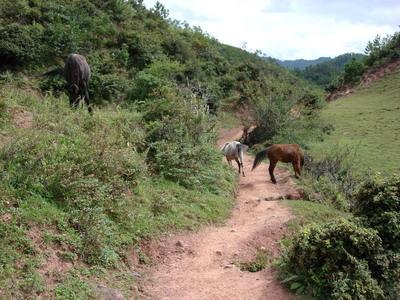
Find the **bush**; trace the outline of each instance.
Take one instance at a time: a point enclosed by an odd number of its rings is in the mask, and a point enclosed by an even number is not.
[[[96,103],[100,104],[104,101],[111,102],[119,102],[124,99],[128,84],[128,81],[124,78],[118,75],[114,74],[94,74],[91,78],[89,85],[91,100]]]
[[[145,69],[137,73],[134,84],[130,90],[128,95],[128,99],[132,101],[142,101],[148,99],[154,99],[155,97],[160,95],[161,91],[164,87],[172,87],[175,81],[183,78],[183,66],[178,62],[166,60],[159,60],[154,62]]]
[[[258,127],[256,132],[258,136],[251,139],[258,143],[267,140],[271,140],[278,132],[286,127],[292,119],[290,111],[294,103],[288,99],[282,96],[272,97],[265,99],[259,99],[255,100],[255,117]]]
[[[314,225],[306,228],[295,237],[290,247],[286,250],[281,267],[283,276],[288,277],[285,281],[291,288],[299,293],[304,293],[319,299],[385,299],[385,293],[384,288],[387,283],[400,279],[391,277],[393,273],[390,267],[388,256],[384,252],[381,240],[375,230],[361,227],[353,223],[344,220],[318,225]]]
[[[168,179],[179,183],[187,188],[202,189],[206,189],[212,192],[218,192],[219,177],[211,174],[223,172],[220,153],[214,148],[215,138],[213,130],[215,122],[208,112],[208,108],[202,99],[186,99],[179,95],[175,95],[174,102],[161,99],[150,102],[145,107],[145,112],[144,117],[149,123],[147,140],[150,146],[148,154],[148,160],[151,164],[156,172]]]
[[[43,46],[40,42],[44,28],[39,24],[35,24],[27,26],[23,26],[19,24],[14,23],[0,28],[0,39],[2,42],[0,46],[0,59],[7,64],[18,64],[29,63],[38,60],[43,50]]]
[[[310,109],[310,112],[314,112],[314,111],[322,108],[324,104],[325,101],[324,101],[323,97],[322,97],[314,92],[313,92],[309,90],[305,90],[303,96],[302,94],[297,102],[303,104],[306,108]]]
[[[397,175],[389,179],[382,179],[376,178],[370,179],[362,185],[355,197],[356,200],[354,208],[354,214],[362,219],[364,225],[376,229],[383,242],[385,248],[395,251],[399,251],[400,247],[400,176]]]
[[[153,98],[156,94],[156,92],[162,85],[162,81],[157,77],[151,74],[148,74],[144,72],[140,72],[135,79],[135,84],[130,90],[128,94],[128,99],[131,101],[143,101],[149,98]]]
[[[354,159],[355,152],[350,148],[337,148],[337,149],[324,155],[320,159],[316,159],[309,155],[305,156],[305,163],[304,168],[305,174],[302,181],[304,188],[305,198],[309,200],[323,202],[330,204],[339,209],[344,210],[349,210],[354,203],[353,196],[359,185],[359,181],[353,174],[351,163]]]
[[[356,58],[352,58],[351,61],[346,64],[344,68],[343,79],[345,84],[351,84],[353,85],[359,83],[360,79],[364,72],[365,68],[364,64],[360,61],[355,59]]]
[[[369,41],[364,52],[368,55],[365,60],[365,64],[370,67],[377,67],[383,64],[390,62],[399,58],[400,56],[399,45],[400,47],[400,32],[395,32],[392,36],[388,36],[382,39],[378,34],[373,41]]]
[[[60,76],[53,76],[55,77],[50,77],[42,79],[39,83],[39,88],[44,92],[50,92],[54,94],[52,95],[58,96],[62,93],[67,91],[67,84],[65,80],[65,79]]]

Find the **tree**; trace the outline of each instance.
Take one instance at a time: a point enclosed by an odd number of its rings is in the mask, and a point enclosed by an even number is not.
[[[364,72],[364,67],[363,63],[359,61],[352,57],[351,61],[346,64],[344,70],[344,83],[348,83],[353,84],[358,83],[361,77]]]

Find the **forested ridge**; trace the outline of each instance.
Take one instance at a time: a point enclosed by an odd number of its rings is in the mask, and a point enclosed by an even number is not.
[[[299,76],[327,90],[331,87],[338,78],[344,71],[346,65],[353,59],[356,61],[360,61],[364,56],[364,55],[356,53],[346,53],[333,58],[326,61],[308,66],[302,69],[295,69],[295,73]]]

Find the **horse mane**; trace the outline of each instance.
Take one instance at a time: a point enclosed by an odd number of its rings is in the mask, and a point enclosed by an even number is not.
[[[269,147],[257,153],[253,163],[252,170],[253,171],[262,161],[262,160],[266,158],[269,150]]]

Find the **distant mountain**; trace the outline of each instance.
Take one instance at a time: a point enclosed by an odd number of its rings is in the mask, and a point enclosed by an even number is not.
[[[323,88],[327,88],[328,86],[332,84],[336,77],[343,72],[346,64],[352,59],[361,60],[365,57],[363,54],[353,53],[346,53],[336,57],[320,63],[308,66],[302,70],[298,69],[295,69],[295,73],[301,77]]]
[[[346,53],[333,58],[327,57],[321,57],[317,59],[313,60],[298,59],[296,60],[280,60],[269,57],[264,57],[265,60],[273,62],[277,64],[285,67],[291,70],[297,75],[323,88],[327,88],[338,75],[343,71],[346,64],[353,58],[357,60],[361,60],[366,56],[358,53]]]
[[[328,57],[322,57],[312,60],[299,59],[293,60],[276,60],[277,63],[289,69],[297,69],[304,70],[306,67],[318,64],[332,60],[332,58]]]

